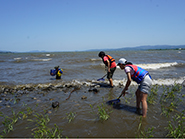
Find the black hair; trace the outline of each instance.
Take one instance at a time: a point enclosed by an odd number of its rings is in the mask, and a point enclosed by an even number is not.
[[[99,52],[98,56],[100,57],[105,56],[105,52],[101,51],[102,52]]]
[[[127,62],[126,60],[126,65],[129,64],[134,65],[130,62]]]

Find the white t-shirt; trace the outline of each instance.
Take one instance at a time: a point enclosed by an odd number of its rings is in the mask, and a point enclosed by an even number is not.
[[[125,70],[125,73],[131,72],[130,73],[132,76],[134,73],[134,71],[131,67],[127,66],[126,66],[124,70]]]

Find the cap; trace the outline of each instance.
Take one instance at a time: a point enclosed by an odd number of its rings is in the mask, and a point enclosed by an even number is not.
[[[124,64],[124,66],[127,62],[127,60],[123,58],[119,59],[119,60],[117,65]]]

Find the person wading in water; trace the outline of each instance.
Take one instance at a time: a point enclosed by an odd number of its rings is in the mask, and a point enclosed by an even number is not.
[[[115,59],[110,56],[111,55],[106,55],[105,52],[101,51],[98,56],[101,58],[102,58],[102,60],[105,65],[108,69],[107,70],[107,79],[109,80],[110,86],[111,87],[113,88],[114,86],[113,87],[113,82],[112,78],[114,73],[116,69],[116,64]]]
[[[118,62],[118,66],[119,66],[121,70],[125,70],[125,72],[127,75],[127,80],[126,84],[119,97],[119,99],[122,95],[125,96],[125,94],[128,89],[131,83],[131,79],[138,83],[139,85],[139,86],[135,93],[136,95],[136,104],[137,112],[141,111],[140,110],[140,103],[142,103],[142,111],[143,117],[146,117],[147,113],[147,97],[149,93],[151,85],[152,85],[152,79],[148,71],[145,70],[137,66],[132,64],[131,62],[127,62],[127,60],[123,58],[121,58]]]

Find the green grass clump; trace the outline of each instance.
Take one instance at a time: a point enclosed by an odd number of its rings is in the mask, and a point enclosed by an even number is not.
[[[71,112],[70,113],[66,113],[67,117],[69,123],[74,120],[75,116],[76,118],[76,113],[74,112],[75,113]]]
[[[14,126],[17,122],[19,118],[19,114],[21,113],[14,113],[16,112],[12,110],[12,117],[11,117],[4,115],[1,111],[0,116],[4,117],[4,121],[2,121],[2,123],[4,126],[5,127],[3,131],[4,134],[8,134],[9,132],[14,130]]]
[[[180,103],[181,101],[182,103],[182,99],[179,97],[181,94],[182,85],[178,84],[175,83],[173,86],[164,86],[163,84],[163,92],[160,99],[161,109],[162,111],[162,115],[165,115],[167,117],[169,116],[170,112],[172,112],[176,111],[177,108]]]
[[[148,96],[147,101],[148,103],[153,105],[157,103],[157,101],[156,103],[158,92],[157,94],[158,90],[158,85],[154,85],[153,87],[152,85],[151,91],[149,92],[151,92]]]
[[[176,114],[174,118],[172,119],[173,120],[168,122],[168,127],[164,128],[168,131],[167,137],[180,138],[185,138],[185,114],[184,116],[185,109],[182,113]]]
[[[58,126],[55,124],[54,126],[56,127],[51,129],[46,125],[50,122],[50,117],[49,119],[48,115],[44,115],[36,113],[34,116],[36,119],[37,120],[28,119],[28,121],[35,123],[35,125],[36,127],[32,129],[33,133],[31,134],[35,137],[33,138],[51,138],[55,137],[60,138],[62,137],[62,130],[60,130]]]
[[[93,112],[93,113],[98,115],[98,116],[101,121],[105,121],[109,119],[110,117],[110,115],[109,114],[113,111],[111,111],[105,107],[106,106],[102,103],[99,107],[99,104],[98,107],[97,105],[98,111],[97,113]],[[93,106],[91,105],[90,106],[93,110]]]
[[[142,126],[142,117],[140,117],[140,121],[137,132],[138,138],[153,138],[154,136],[153,137],[154,131],[153,132],[154,128],[154,127],[149,128],[147,129],[143,129]]]

